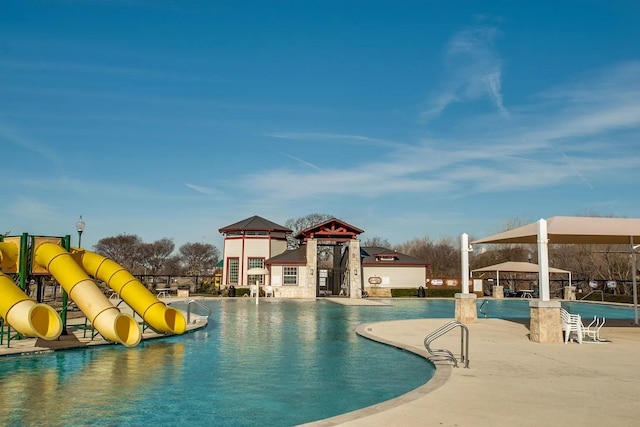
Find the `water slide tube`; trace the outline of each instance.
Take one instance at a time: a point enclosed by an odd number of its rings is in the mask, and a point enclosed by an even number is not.
[[[159,300],[137,279],[126,269],[112,260],[101,255],[81,249],[72,248],[72,253],[81,257],[82,265],[86,272],[96,278],[105,282],[112,289],[137,313],[142,317],[144,321],[156,331],[175,334],[183,334],[186,329],[186,320],[182,312],[172,307],[167,306]]]
[[[18,332],[26,336],[42,338],[46,340],[54,340],[58,338],[62,331],[62,322],[57,312],[49,305],[38,303],[25,294],[13,281],[10,277],[0,272],[0,316],[12,327]]]
[[[106,339],[130,347],[136,346],[141,341],[141,329],[133,317],[123,313],[109,301],[96,284],[76,261],[71,254],[57,244],[46,242],[37,246],[34,251],[36,264],[48,270],[52,274],[91,323],[94,328]]]

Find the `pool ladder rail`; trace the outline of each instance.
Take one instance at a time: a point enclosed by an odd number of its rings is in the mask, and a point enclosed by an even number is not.
[[[211,309],[207,306],[196,300],[190,299],[187,303],[187,324],[194,324],[201,320],[208,319],[211,314]],[[192,323],[191,320],[191,306],[192,304],[206,311],[208,315],[204,316],[196,315]]]
[[[487,319],[489,315],[489,300],[484,299],[479,308],[479,313],[482,315],[484,315],[484,318]]]
[[[465,368],[469,368],[469,360],[468,356],[469,350],[469,331],[467,326],[456,320],[452,320],[439,328],[428,334],[424,340],[424,345],[428,353],[433,357],[429,358],[434,361],[445,360],[451,361],[454,367],[459,367],[458,363],[458,359],[450,350],[444,349],[437,349],[431,348],[431,343],[438,338],[459,327],[461,331],[461,347],[460,360],[464,365]]]

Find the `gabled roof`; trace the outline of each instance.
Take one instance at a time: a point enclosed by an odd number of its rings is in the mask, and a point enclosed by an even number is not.
[[[268,220],[256,215],[253,216],[238,222],[219,229],[219,233],[225,233],[237,231],[278,231],[291,233],[293,230]]]
[[[387,265],[420,266],[429,266],[430,263],[415,257],[410,256],[387,248],[377,247],[361,247],[362,265],[370,266],[373,265]],[[391,255],[395,255],[395,260],[391,261],[376,259],[382,255],[388,256]]]
[[[299,232],[295,237],[300,240],[305,240],[312,238],[337,241],[344,241],[357,238],[355,237],[364,231],[360,229],[336,218],[333,218],[307,228]]]
[[[302,246],[292,250],[288,250],[264,261],[266,265],[273,265],[298,264],[305,265],[307,261],[306,256],[306,246]]]

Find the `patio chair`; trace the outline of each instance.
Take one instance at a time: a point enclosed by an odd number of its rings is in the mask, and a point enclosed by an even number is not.
[[[250,285],[250,297],[254,297],[256,296],[257,286],[255,284],[251,284],[253,285]]]
[[[571,334],[575,333],[578,343],[582,343],[583,333],[583,327],[580,315],[575,314],[571,314],[564,309],[560,308],[562,323],[562,328],[564,336],[564,340],[565,344],[568,343]]]
[[[603,316],[602,320],[598,319],[595,315],[593,321],[587,326],[582,325],[582,332],[583,338],[589,338],[596,342],[603,341],[600,337],[600,330],[605,323],[606,320]]]
[[[272,286],[271,285],[267,285],[265,288],[265,297],[274,297],[274,290]]]

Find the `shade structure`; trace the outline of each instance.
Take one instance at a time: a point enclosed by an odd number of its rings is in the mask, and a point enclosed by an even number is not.
[[[538,245],[539,263],[539,281],[542,301],[549,300],[548,265],[548,244],[613,244],[630,245],[630,252],[632,256],[633,272],[633,289],[634,323],[638,326],[638,312],[635,263],[636,251],[640,242],[640,218],[569,217],[563,216],[556,216],[547,220],[541,219],[534,223],[530,224],[484,238],[472,241],[472,244],[526,243]]]
[[[499,272],[511,272],[534,273],[539,273],[539,265],[535,263],[509,261],[472,270],[472,273],[477,272],[496,272],[497,284],[499,284]],[[569,280],[569,285],[571,286],[571,271],[552,267],[548,267],[549,273],[555,273],[568,274]]]
[[[640,242],[640,218],[614,218],[592,217],[573,217],[558,216],[546,219],[548,244],[629,244],[631,239],[635,242]],[[534,244],[538,243],[537,234],[538,222],[472,241],[471,244],[494,243],[527,243]]]

